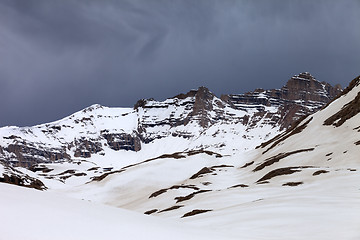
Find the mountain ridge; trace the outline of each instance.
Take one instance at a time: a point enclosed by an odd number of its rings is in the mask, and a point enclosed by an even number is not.
[[[223,95],[219,98],[205,87],[200,87],[185,94],[180,94],[160,102],[153,99],[141,99],[132,108],[110,108],[95,104],[60,120],[31,127],[14,128],[8,127],[0,128],[0,136],[2,140],[0,147],[0,160],[14,166],[30,167],[35,164],[44,162],[69,161],[78,158],[89,158],[93,155],[103,155],[105,147],[115,151],[126,150],[138,152],[147,144],[159,139],[170,137],[178,137],[186,139],[197,139],[206,134],[214,137],[219,134],[224,136],[225,132],[233,131],[233,140],[239,134],[247,140],[243,149],[252,148],[251,139],[258,138],[262,141],[290,127],[291,123],[303,116],[315,112],[337,95],[342,90],[337,87],[333,87],[328,84],[318,82],[311,74],[305,72],[291,78],[283,88],[278,90],[257,90],[245,94],[231,95]],[[214,151],[224,143],[219,142],[201,147],[201,143],[191,147],[195,149],[209,147]],[[258,127],[266,127],[266,131],[257,132]],[[235,126],[229,129],[218,130],[225,126]],[[302,88],[302,95],[298,94]],[[180,151],[185,149],[176,149]]]

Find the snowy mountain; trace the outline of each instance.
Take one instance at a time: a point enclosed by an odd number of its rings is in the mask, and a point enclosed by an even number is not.
[[[13,166],[31,167],[38,163],[65,162],[95,158],[108,158],[105,153],[123,150],[139,152],[150,144],[157,144],[161,140],[168,142],[175,138],[179,142],[173,149],[163,148],[148,156],[155,157],[165,153],[198,149],[206,149],[227,154],[251,149],[289,127],[294,120],[318,110],[342,91],[338,86],[332,87],[328,84],[319,82],[308,73],[304,73],[292,77],[283,88],[276,90],[257,90],[251,93],[235,95],[223,95],[220,99],[204,87],[181,94],[161,102],[150,99],[143,99],[138,101],[133,108],[110,108],[99,105],[94,105],[56,122],[30,127],[4,127],[0,129],[0,161]]]
[[[185,238],[189,239],[215,235],[200,232],[208,229],[226,239],[360,239],[360,163],[359,159],[360,133],[360,77],[355,78],[345,90],[333,100],[331,100],[340,89],[317,81],[307,72],[290,79],[284,87],[277,90],[257,90],[250,93],[217,97],[204,87],[158,102],[154,100],[140,100],[131,108],[111,108],[95,105],[56,122],[27,128],[6,127],[2,128],[0,177],[1,181],[22,185],[34,185],[33,181],[38,181],[37,189],[47,189],[41,194],[56,194],[89,202],[96,207],[85,207],[93,212],[103,204],[144,214],[137,220],[145,225],[154,218],[169,221],[181,227],[189,226],[184,235],[196,228],[201,231]],[[10,190],[0,184],[0,191],[11,192],[12,199],[22,194],[20,188]],[[9,180],[15,172],[23,184]],[[40,195],[28,192],[33,200],[41,202]],[[119,211],[119,217],[110,217],[121,221],[128,213]],[[10,224],[1,222],[1,226],[11,229]],[[10,203],[3,200],[0,207]],[[164,228],[177,231],[164,224]],[[80,202],[73,203],[80,208]]]

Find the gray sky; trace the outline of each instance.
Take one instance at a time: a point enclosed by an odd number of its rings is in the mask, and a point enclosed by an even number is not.
[[[311,72],[318,80],[345,86],[360,73],[360,1],[274,0],[128,0],[104,1],[86,0],[0,0],[0,126],[10,125],[27,126],[57,120],[92,104],[97,103],[107,106],[132,107],[139,98],[153,98],[161,100],[203,85],[218,95],[225,93],[241,93],[258,88],[281,88],[292,75],[305,71]]]

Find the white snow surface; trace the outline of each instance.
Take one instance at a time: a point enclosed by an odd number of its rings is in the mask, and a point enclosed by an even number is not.
[[[92,203],[86,201],[71,199],[55,193],[41,192],[12,185],[0,183],[0,194],[1,192],[0,205],[1,214],[0,223],[0,240],[10,239],[43,240],[61,240],[65,239],[72,240],[112,239],[132,239],[140,240],[157,239],[161,240],[176,239],[220,239],[224,236],[212,230],[194,227],[181,223],[143,215],[126,210]],[[224,237],[227,239],[236,239],[229,234]]]

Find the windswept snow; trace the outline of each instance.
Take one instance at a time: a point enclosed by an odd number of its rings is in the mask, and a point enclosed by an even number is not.
[[[1,228],[0,233],[0,239],[53,240],[62,239],[72,240],[113,239],[133,239],[140,240],[157,239],[161,240],[176,239],[202,239],[206,240],[213,239],[236,239],[235,237],[231,237],[231,233],[221,233],[206,229],[199,228],[183,224],[176,221],[172,221],[143,215],[126,210],[102,205],[95,204],[85,201],[72,199],[64,197],[58,194],[38,191],[0,183],[0,209],[1,213],[0,224]]]

